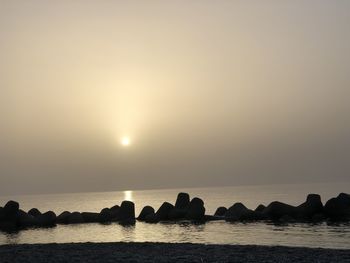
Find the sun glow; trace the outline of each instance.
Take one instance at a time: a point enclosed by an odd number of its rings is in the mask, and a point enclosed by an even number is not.
[[[130,138],[126,136],[124,137],[122,137],[121,140],[121,144],[124,146],[129,146],[130,144]]]

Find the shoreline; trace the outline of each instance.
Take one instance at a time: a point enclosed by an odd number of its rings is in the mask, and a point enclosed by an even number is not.
[[[22,244],[0,245],[0,262],[109,262],[293,262],[350,262],[350,249],[334,249],[318,248],[275,246],[245,245],[221,245],[190,243],[166,243],[144,242],[113,242],[109,243],[61,243],[39,244]]]

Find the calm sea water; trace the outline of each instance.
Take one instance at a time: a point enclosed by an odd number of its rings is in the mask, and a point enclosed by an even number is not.
[[[0,233],[0,244],[88,242],[113,242],[117,241],[136,242],[152,241],[157,242],[186,242],[212,244],[247,244],[299,246],[333,248],[345,248],[350,249],[350,224],[328,225],[324,223],[315,225],[309,224],[298,224],[278,225],[262,223],[230,223],[219,221],[196,225],[188,223],[167,223],[149,224],[138,222],[133,226],[122,226],[117,223],[103,224],[59,225],[53,228],[45,229],[29,229],[14,233]],[[320,193],[324,202],[341,192],[350,192],[350,183],[329,183],[327,184],[301,184],[228,187],[135,191],[126,191],[47,195],[7,196],[0,197],[0,205],[11,199],[19,201],[21,208],[25,210],[36,207],[42,211],[53,210],[58,214],[65,210],[74,211],[94,211],[99,212],[102,208],[120,204],[122,200],[130,200],[135,202],[137,215],[144,205],[150,205],[157,209],[165,201],[175,203],[177,193],[181,191],[187,192],[193,197],[197,196],[203,199],[205,203],[207,214],[213,214],[218,206],[230,206],[236,202],[242,202],[248,207],[253,209],[261,203],[266,205],[275,200],[297,205],[304,201],[308,193]]]

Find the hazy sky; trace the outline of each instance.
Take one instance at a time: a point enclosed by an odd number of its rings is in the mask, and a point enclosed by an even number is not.
[[[199,186],[340,181],[350,181],[350,0],[250,1],[106,1],[64,1],[0,0],[0,194],[15,193],[95,191]],[[130,146],[122,146],[119,141],[125,136],[130,137]]]

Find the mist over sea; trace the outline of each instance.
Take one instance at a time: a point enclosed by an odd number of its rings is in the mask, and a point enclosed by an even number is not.
[[[42,229],[29,229],[18,232],[8,233],[0,232],[0,244],[41,243],[92,242],[112,242],[116,241],[137,242],[151,241],[156,242],[184,242],[214,244],[242,244],[275,245],[333,248],[350,248],[350,224],[311,224],[301,223],[276,225],[271,223],[230,223],[222,221],[214,221],[201,224],[192,224],[187,222],[179,223],[166,223],[150,224],[138,222],[133,226],[123,226],[117,223],[103,224],[59,225],[53,228]],[[249,208],[254,209],[260,204],[267,205],[271,202],[276,200],[295,205],[302,203],[308,193],[317,193],[321,195],[323,203],[340,192],[349,192],[350,183],[339,182],[339,183],[292,184],[202,188],[151,190],[79,193],[39,195],[3,196],[0,199],[1,206],[10,199],[18,201],[22,209],[26,211],[34,207],[42,211],[53,210],[57,215],[65,210],[72,211],[85,211],[98,212],[103,208],[119,204],[124,200],[130,200],[136,203],[136,216],[145,205],[150,205],[157,209],[165,200],[174,204],[178,192],[188,192],[191,197],[199,197],[204,200],[207,214],[213,214],[218,206],[224,206],[228,207],[237,202],[242,202]]]

